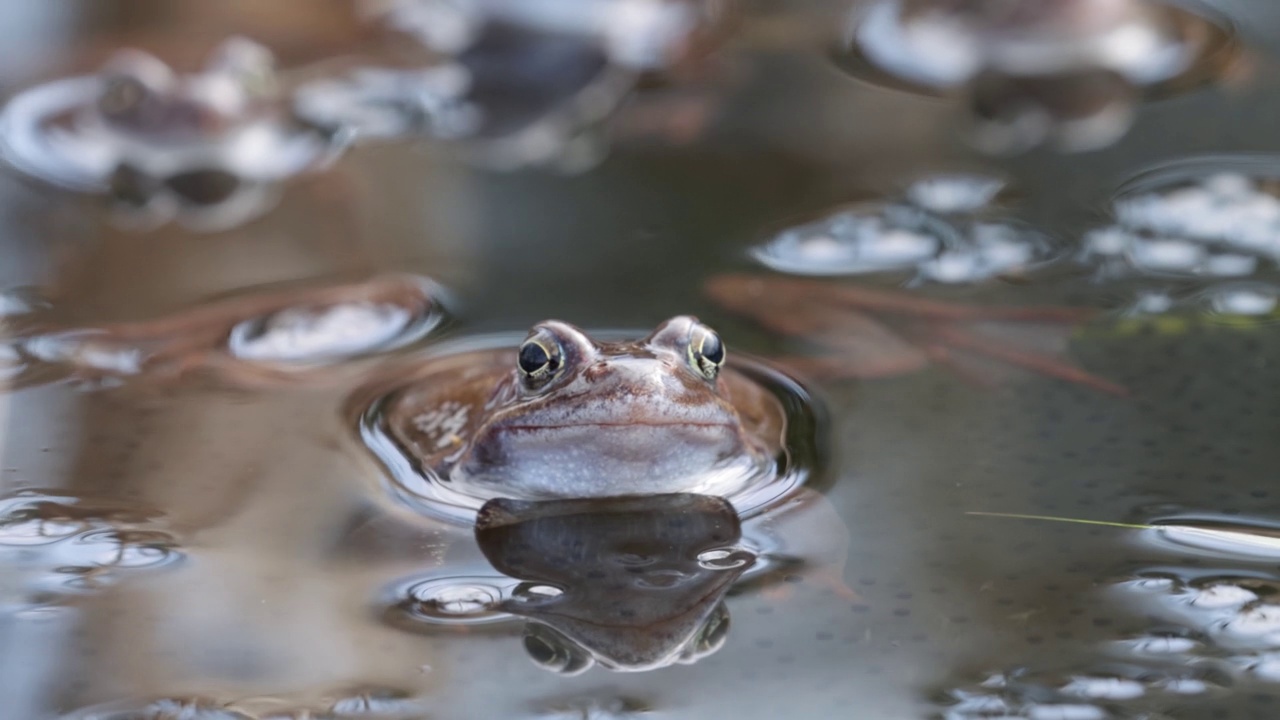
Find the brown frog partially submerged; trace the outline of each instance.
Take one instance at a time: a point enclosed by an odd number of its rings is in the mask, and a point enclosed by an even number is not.
[[[780,401],[752,377],[726,364],[726,349],[717,334],[694,318],[681,315],[665,322],[644,339],[627,342],[599,342],[569,324],[550,320],[536,325],[516,353],[506,348],[448,355],[426,365],[383,404],[387,431],[430,474],[481,495],[528,498],[591,497],[679,492],[725,496],[775,473],[787,421]]]

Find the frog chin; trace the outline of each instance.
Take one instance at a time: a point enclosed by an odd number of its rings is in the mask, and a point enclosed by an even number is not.
[[[773,461],[745,443],[735,426],[720,423],[669,423],[585,424],[491,428],[456,465],[450,479],[463,483],[484,486],[496,496],[532,498],[580,498],[687,492],[726,497],[759,480]]]

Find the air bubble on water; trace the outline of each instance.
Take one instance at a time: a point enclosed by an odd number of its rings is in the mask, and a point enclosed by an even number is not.
[[[1280,683],[1280,653],[1264,653],[1257,656],[1244,658],[1241,664],[1255,678],[1265,682]]]
[[[1031,703],[1023,708],[1022,713],[1030,720],[1103,720],[1108,717],[1108,712],[1103,708],[1095,705],[1074,703]]]
[[[1280,605],[1268,603],[1260,603],[1243,609],[1230,618],[1222,622],[1217,629],[1221,632],[1239,639],[1259,639],[1268,644],[1280,644]]]
[[[837,213],[817,221],[785,230],[769,242],[751,251],[755,259],[774,270],[801,275],[847,275],[910,270],[935,255],[944,247],[955,243],[955,230],[946,223],[918,210],[890,205],[868,204]]]
[[[67,720],[257,720],[252,716],[233,709],[224,704],[205,698],[164,698],[144,704],[116,703],[83,710],[67,716]]]
[[[1176,636],[1147,636],[1120,641],[1120,645],[1134,654],[1166,656],[1171,655],[1184,655],[1194,652],[1201,644],[1192,638]]]
[[[363,353],[390,343],[404,332],[414,318],[407,309],[394,305],[369,302],[355,302],[319,308],[291,308],[257,319],[242,322],[232,329],[229,341],[231,355],[245,360],[294,362],[330,360]]]
[[[101,334],[90,332],[72,332],[38,336],[26,340],[22,347],[29,355],[47,363],[71,365],[80,368],[95,370],[114,375],[133,375],[139,373],[148,357],[141,348],[114,343]]]
[[[1174,238],[1139,238],[1129,247],[1129,258],[1136,269],[1149,271],[1164,272],[1193,273],[1209,255],[1205,247],[1190,241]]]
[[[1175,582],[1172,578],[1160,577],[1145,577],[1123,582],[1121,585],[1141,591],[1155,593],[1169,592],[1176,586]]]
[[[1228,583],[1218,583],[1206,587],[1187,589],[1186,600],[1190,606],[1207,609],[1217,609],[1241,607],[1257,599],[1257,595],[1248,589]]]
[[[1153,682],[1154,687],[1165,692],[1181,695],[1195,695],[1207,693],[1210,688],[1209,684],[1203,680],[1196,678],[1163,678]]]
[[[561,596],[564,592],[561,588],[545,584],[531,583],[522,583],[511,592],[511,599],[515,602],[527,607],[549,601]]]
[[[1219,277],[1243,277],[1252,275],[1256,271],[1259,259],[1255,256],[1234,253],[1216,253],[1206,258],[1203,264],[1204,274]]]
[[[45,519],[37,517],[25,517],[20,512],[16,516],[0,517],[0,546],[42,545],[61,541],[84,530],[86,526],[82,523],[58,519]]]
[[[474,624],[504,621],[511,617],[500,608],[505,601],[513,598],[521,585],[520,581],[501,576],[437,576],[405,582],[389,590],[391,620],[408,621],[412,624]]]
[[[49,495],[34,491],[25,491],[0,499],[0,557],[14,569],[28,597],[44,591],[59,594],[94,591],[115,583],[122,571],[132,572],[169,565],[182,559],[173,535],[155,528],[157,521],[148,512],[74,497]]]
[[[1258,283],[1240,283],[1223,285],[1206,290],[1202,296],[1202,300],[1214,314],[1236,316],[1263,316],[1272,314],[1280,301],[1280,289],[1273,285]]]
[[[1128,700],[1140,697],[1145,693],[1145,687],[1139,682],[1129,679],[1116,677],[1077,676],[1061,687],[1059,692],[1083,698],[1109,700]]]
[[[380,718],[400,718],[410,714],[416,716],[423,712],[425,704],[408,693],[397,689],[385,688],[372,688],[354,692],[335,701],[328,712],[336,718],[349,718],[353,719],[368,718],[372,720]]]
[[[942,214],[975,212],[988,206],[1005,187],[1005,182],[997,178],[978,175],[960,174],[941,174],[919,180],[908,187],[905,195],[909,201],[929,211]]]
[[[745,550],[737,549],[712,549],[700,553],[697,557],[698,564],[705,569],[714,570],[724,570],[740,568],[753,562],[755,558],[753,554]]]

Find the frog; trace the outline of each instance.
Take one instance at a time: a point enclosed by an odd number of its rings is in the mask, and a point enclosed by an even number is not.
[[[207,299],[195,305],[154,318],[97,324],[63,323],[52,319],[53,311],[25,319],[5,338],[25,368],[10,384],[18,388],[68,377],[91,383],[118,382],[133,378],[175,380],[199,372],[219,379],[225,385],[251,389],[322,376],[346,360],[372,355],[412,342],[433,330],[443,318],[440,299],[444,292],[427,278],[406,274],[386,274],[344,283],[276,286]]]
[[[872,379],[893,377],[920,371],[936,362],[983,386],[992,384],[992,374],[973,360],[991,361],[1077,384],[1114,396],[1128,396],[1127,388],[1078,367],[1058,357],[1070,333],[1097,314],[1093,308],[1053,306],[1028,307],[982,306],[934,300],[896,291],[836,281],[750,273],[726,273],[708,278],[703,289],[713,303],[732,313],[752,319],[771,332],[812,342],[828,352],[777,358],[773,361],[802,376],[827,380]],[[1047,340],[1056,347],[1049,351],[1036,346]]]
[[[24,91],[5,107],[6,120],[31,137],[26,146],[14,150],[9,160],[21,169],[63,187],[108,196],[120,222],[129,227],[148,230],[173,218],[196,231],[217,231],[236,226],[273,206],[275,183],[328,165],[340,151],[340,142],[296,120],[277,81],[274,58],[268,49],[244,37],[232,37],[215,49],[202,70],[180,74],[155,55],[136,49],[117,50],[94,75],[60,80]]]
[[[670,318],[640,340],[602,341],[563,321],[550,320],[535,324],[516,350],[506,347],[449,354],[433,359],[383,398],[382,421],[388,435],[423,472],[482,499],[499,496],[526,499],[586,498],[685,492],[724,497],[773,476],[785,454],[786,415],[780,399],[750,374],[753,360],[731,365],[721,337],[691,315]]]
[[[1019,152],[1044,143],[1069,152],[1093,150],[1112,144],[1130,129],[1137,104],[1145,98],[1200,82],[1204,74],[1217,75],[1223,71],[1219,64],[1235,51],[1224,52],[1227,39],[1211,20],[1173,5],[1135,0],[975,0],[878,0],[859,6],[848,35],[849,55],[857,59],[850,69],[854,71],[863,59],[891,82],[931,94],[966,87],[973,142],[986,152]]]

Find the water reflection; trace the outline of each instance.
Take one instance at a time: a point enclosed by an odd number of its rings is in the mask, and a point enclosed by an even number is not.
[[[1020,369],[1092,387],[1109,394],[1126,395],[1125,388],[1062,360],[1072,330],[1097,313],[1089,308],[975,306],[935,300],[870,287],[782,276],[726,274],[711,278],[704,289],[710,297],[728,310],[753,319],[771,331],[817,347],[820,354],[781,357],[776,361],[808,376],[836,379],[887,377],[917,371],[934,362],[984,385],[995,381],[1001,368]]]
[[[29,89],[10,100],[0,117],[0,147],[6,160],[19,170],[44,181],[76,191],[107,194],[114,200],[122,222],[131,227],[150,228],[175,218],[193,229],[215,231],[233,227],[268,210],[274,202],[274,184],[327,163],[335,148],[328,138],[295,124],[276,85],[273,57],[268,50],[244,38],[232,38],[218,48],[201,72],[180,77],[158,58],[136,50],[120,51],[96,75],[66,79]]]
[[[728,635],[729,615],[721,600],[731,585],[754,563],[754,555],[737,547],[742,531],[732,506],[722,499],[693,495],[665,495],[594,503],[589,501],[532,502],[497,499],[486,504],[477,518],[476,539],[494,569],[525,582],[501,605],[504,611],[531,621],[525,628],[524,647],[534,661],[546,669],[568,674],[585,671],[593,662],[614,670],[647,670],[676,663],[691,663],[720,649]],[[708,563],[699,558],[710,551],[733,552],[738,563]]]
[[[1146,94],[1167,93],[1223,71],[1233,53],[1228,33],[1215,22],[1174,5],[1138,0],[1038,0],[955,2],[948,0],[870,0],[856,4],[837,60],[852,73],[930,93],[964,88],[970,108],[971,136],[978,146],[990,152],[1021,151],[1045,142],[1067,151],[1093,150],[1111,144],[1130,128],[1136,103]]]
[[[523,648],[537,665],[560,674],[578,674],[597,664],[612,670],[639,671],[696,661],[719,650],[728,635],[729,619],[723,596],[756,562],[756,554],[743,547],[741,526],[734,506],[720,498],[687,493],[590,500],[523,501],[500,498],[486,502],[476,518],[475,539],[486,560],[505,578],[438,576],[405,584],[392,591],[393,604],[384,618],[400,627],[482,623],[524,618]]]

